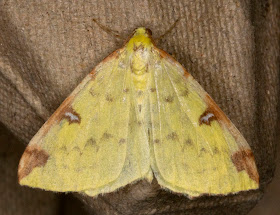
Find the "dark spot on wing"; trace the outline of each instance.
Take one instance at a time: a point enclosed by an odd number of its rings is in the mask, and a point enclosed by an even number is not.
[[[218,148],[216,146],[213,151],[214,154],[218,154],[219,152]]]
[[[141,96],[143,93],[143,91],[142,90],[138,90],[137,95],[137,96]]]
[[[206,169],[203,169],[196,172],[199,174],[201,174],[205,173]]]
[[[113,98],[112,95],[108,94],[107,94],[105,98],[107,100],[105,101],[112,102],[113,102]]]
[[[138,104],[138,109],[141,114],[142,107],[141,103],[139,106]]]
[[[186,141],[185,139],[185,144],[190,146],[194,144],[193,143],[191,139],[187,139]]]
[[[95,139],[93,138],[89,138],[91,139],[88,139],[86,143],[84,148],[89,147],[94,147],[96,150],[97,153],[99,150],[99,146],[97,144]]]
[[[85,145],[85,147],[90,146],[95,146],[96,144],[96,140],[92,138],[91,138],[89,139],[88,139]]]
[[[127,141],[123,138],[122,137],[119,141],[119,144],[122,144],[126,142]]]
[[[157,90],[155,88],[151,88],[150,91],[151,92],[155,92]]]
[[[169,134],[168,133],[167,138],[169,140],[178,141],[179,139],[179,138],[176,132],[173,132]]]
[[[187,88],[181,92],[180,96],[188,96],[189,92],[189,90]]]
[[[64,169],[70,168],[69,167],[69,165],[66,165],[64,162],[62,165],[63,170]]]
[[[154,142],[155,144],[159,144],[160,142],[160,140],[159,139],[155,139]]]
[[[105,132],[102,137],[102,139],[109,139],[113,137],[113,135],[109,133]]]
[[[78,146],[75,146],[72,150],[72,151],[76,151],[80,153],[81,155],[82,153],[82,152]]]
[[[150,128],[148,128],[148,139],[150,142],[151,139]]]
[[[49,154],[38,146],[28,146],[25,151],[21,159],[18,172],[18,179],[19,181],[25,177],[30,174],[35,167],[44,167],[47,162],[49,158]]]
[[[172,103],[174,101],[174,97],[172,96],[167,96],[166,98],[165,96],[165,101],[169,103]]]
[[[249,149],[245,149],[247,150],[241,150],[234,153],[231,157],[231,159],[236,168],[238,172],[243,171],[243,170],[246,171],[250,178],[256,182],[257,183],[259,183],[259,176],[256,168],[255,163],[254,157],[252,151]]]
[[[199,151],[205,153],[206,153],[207,150],[204,148],[203,148]]]
[[[124,91],[122,92],[128,93],[130,91],[128,90],[130,89],[126,88],[122,90]]]
[[[99,95],[97,92],[94,91],[96,90],[92,89],[95,87],[92,87],[91,89],[90,87],[89,93],[90,91],[91,96],[95,97]]]
[[[62,146],[64,147],[60,147],[61,152],[62,151],[65,151],[66,152],[67,150],[66,146]]]
[[[149,73],[148,65],[147,63],[145,70],[146,68],[146,73]]]

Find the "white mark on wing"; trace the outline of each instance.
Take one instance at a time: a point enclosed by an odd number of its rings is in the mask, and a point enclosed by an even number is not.
[[[212,113],[208,113],[208,114],[202,117],[201,120],[203,122],[205,122],[209,123],[209,119],[215,115]]]
[[[79,117],[70,112],[65,112],[65,116],[70,118],[71,121],[79,121]]]

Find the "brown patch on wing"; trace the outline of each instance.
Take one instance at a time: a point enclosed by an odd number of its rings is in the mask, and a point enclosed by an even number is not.
[[[221,122],[223,122],[226,126],[230,126],[231,124],[231,122],[228,118],[224,113],[214,101],[207,93],[205,96],[205,100],[208,107],[206,111],[205,112],[213,113],[216,118],[217,119]]]
[[[44,150],[40,148],[37,146],[30,146],[28,147],[27,147],[22,157],[19,165],[18,174],[18,178],[19,182],[25,177],[30,174],[35,167],[41,167],[45,165],[49,157],[48,153]]]
[[[252,151],[249,149],[245,149],[247,150],[241,150],[234,153],[231,157],[231,159],[236,168],[238,172],[245,170],[251,179],[255,181],[255,182],[259,184],[259,176],[256,168],[255,163],[254,157]]]
[[[66,108],[64,114],[62,115],[62,119],[64,119],[68,120],[69,124],[76,123],[80,124],[81,120],[81,118],[79,114],[71,107],[67,107],[69,108]]]
[[[199,125],[206,124],[206,125],[210,125],[211,123],[211,121],[217,120],[217,118],[214,113],[213,113],[211,109],[208,109],[200,116],[199,121]]]
[[[187,78],[190,76],[190,75],[182,65],[171,56],[171,55],[164,51],[156,47],[155,48],[159,53],[161,58],[165,58],[169,60],[168,61],[174,64],[180,65],[182,70],[184,71],[184,75],[183,76]]]

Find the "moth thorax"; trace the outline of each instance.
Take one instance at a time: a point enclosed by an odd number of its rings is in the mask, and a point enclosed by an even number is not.
[[[149,56],[149,51],[141,45],[140,45],[136,47],[135,46],[131,62],[131,68],[133,73],[137,75],[142,75],[146,73],[147,72],[147,68]]]

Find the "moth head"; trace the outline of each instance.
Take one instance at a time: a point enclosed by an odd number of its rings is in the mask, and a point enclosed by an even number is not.
[[[149,29],[142,27],[140,27],[136,29],[135,28],[134,32],[127,43],[127,49],[132,52],[132,51],[136,51],[139,49],[150,49],[150,48],[153,44],[152,35],[152,31]]]

